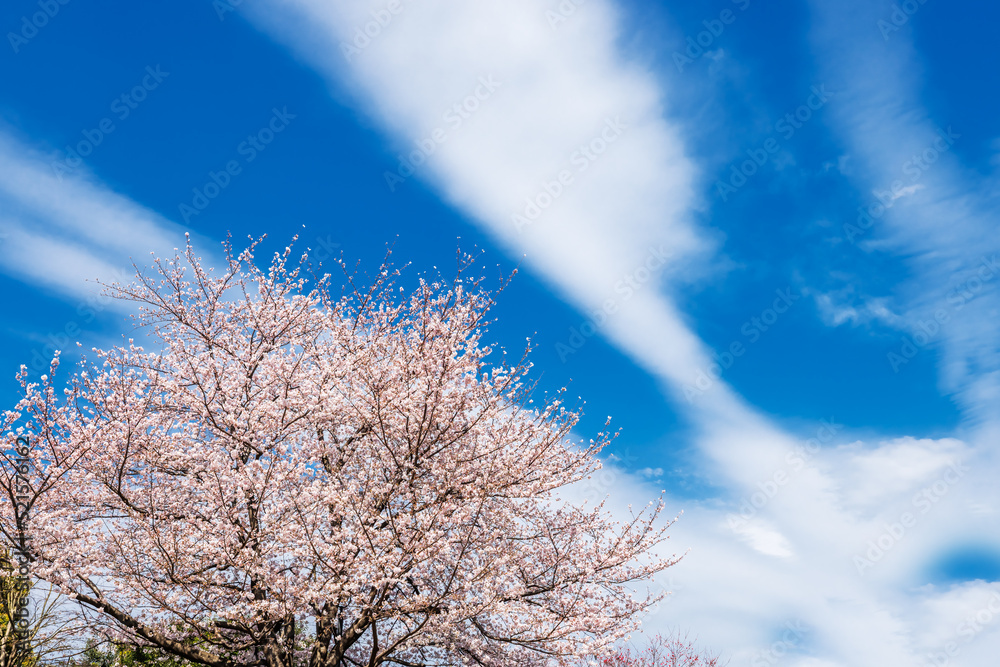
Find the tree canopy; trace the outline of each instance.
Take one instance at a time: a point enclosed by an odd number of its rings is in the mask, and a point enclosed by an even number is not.
[[[661,595],[637,593],[635,586],[676,561],[654,553],[666,537],[662,499],[618,521],[599,498],[570,503],[559,492],[596,472],[610,433],[582,442],[570,437],[579,415],[563,406],[562,393],[535,401],[526,358],[510,365],[482,341],[493,296],[469,273],[473,258],[461,257],[453,280],[425,280],[406,291],[388,264],[364,288],[348,273],[345,292],[334,296],[331,276],[312,273],[307,252],[294,261],[291,247],[275,255],[265,270],[253,261],[258,242],[237,255],[226,245],[226,264],[220,272],[207,269],[189,243],[185,251],[139,272],[135,283],[109,285],[109,294],[138,305],[137,321],[156,343],[150,351],[132,341],[96,354],[57,389],[58,356],[38,383],[21,367],[22,400],[0,422],[8,451],[20,435],[32,442],[30,484],[31,542],[18,543],[14,497],[15,462],[9,450],[1,463],[7,501],[0,506],[0,531],[7,543],[30,554],[32,574],[72,598],[102,636],[156,649],[196,664],[332,667],[336,665],[571,665],[584,656],[605,654]]]

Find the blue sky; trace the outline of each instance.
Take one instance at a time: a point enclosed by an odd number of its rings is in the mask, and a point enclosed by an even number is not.
[[[536,370],[546,391],[567,385],[587,402],[580,435],[597,430],[609,414],[619,428],[603,490],[623,504],[666,488],[673,508],[685,511],[672,545],[691,552],[665,584],[676,593],[649,625],[690,629],[741,664],[833,665],[928,664],[943,651],[952,665],[981,665],[1000,644],[1000,618],[968,635],[962,620],[983,610],[999,590],[995,443],[999,382],[996,218],[1000,137],[994,27],[1000,12],[987,1],[829,2],[734,0],[679,3],[594,0],[374,1],[337,5],[310,0],[178,1],[164,5],[10,0],[0,11],[6,51],[0,58],[0,284],[3,296],[0,400],[16,401],[15,370],[53,350],[106,346],[130,333],[122,308],[95,299],[94,282],[181,244],[187,230],[210,257],[228,232],[239,240],[266,233],[276,248],[298,233],[303,244],[376,268],[388,245],[412,275],[452,266],[456,247],[481,250],[490,275],[522,269],[497,306],[493,338],[513,351],[532,338]],[[891,545],[877,561],[864,554],[887,532]],[[893,527],[907,511],[916,518],[896,539]],[[809,630],[780,640],[786,623],[801,623]],[[768,496],[752,512],[739,509],[757,492]]]

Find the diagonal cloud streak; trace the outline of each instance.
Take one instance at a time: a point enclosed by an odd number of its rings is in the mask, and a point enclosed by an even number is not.
[[[698,502],[673,533],[675,541],[694,547],[699,557],[681,562],[675,576],[687,581],[673,603],[651,622],[659,627],[683,622],[738,660],[775,665],[780,655],[801,665],[915,665],[921,624],[912,608],[933,606],[939,597],[910,594],[913,578],[943,534],[960,535],[970,527],[962,512],[983,486],[972,472],[906,534],[907,544],[859,573],[858,559],[909,507],[912,491],[937,482],[956,460],[974,456],[962,442],[903,439],[866,447],[858,443],[834,446],[835,427],[810,450],[769,423],[720,380],[703,399],[687,404],[683,389],[714,360],[667,296],[671,286],[699,273],[713,249],[691,222],[699,173],[669,115],[667,99],[654,76],[619,56],[616,8],[605,0],[544,6],[528,0],[327,3],[316,0],[273,0],[245,8],[257,26],[285,43],[338,87],[352,90],[358,105],[379,121],[398,151],[397,165],[383,174],[388,194],[413,177],[424,180],[549,282],[554,290],[582,311],[611,311],[602,332],[638,364],[660,379],[699,430],[709,476],[728,487],[729,497]],[[645,479],[611,467],[612,479],[592,492],[614,491],[616,502],[643,501],[657,491]],[[616,298],[615,285],[625,276],[651,271],[650,257],[669,257],[660,288],[638,289],[627,301]],[[885,482],[896,490],[887,498],[853,493]],[[902,464],[916,455],[929,462],[915,473]],[[751,516],[740,516],[741,499],[753,504]],[[787,631],[792,638],[782,645],[774,640]]]
[[[0,245],[0,270],[17,280],[49,289],[65,297],[86,300],[102,290],[97,283],[132,278],[131,261],[141,264],[151,251],[165,253],[184,245],[184,232],[182,228],[92,179],[83,176],[57,177],[41,154],[0,129],[0,228],[4,236]]]
[[[996,426],[1000,396],[1000,335],[995,324],[1000,305],[1000,242],[995,231],[999,211],[991,191],[996,185],[963,166],[957,151],[962,147],[964,130],[945,118],[933,118],[920,102],[922,66],[906,28],[901,30],[921,3],[857,2],[835,4],[812,2],[817,26],[813,40],[828,82],[839,91],[834,108],[838,129],[850,153],[861,166],[857,181],[865,202],[844,224],[845,236],[867,250],[880,249],[906,258],[916,277],[900,289],[905,334],[889,353],[886,367],[901,373],[915,354],[941,349],[944,387],[955,395],[971,419]]]

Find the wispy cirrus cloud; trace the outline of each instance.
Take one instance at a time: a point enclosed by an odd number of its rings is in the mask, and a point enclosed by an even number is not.
[[[144,264],[152,251],[163,253],[184,245],[184,230],[158,214],[115,192],[88,174],[58,177],[43,153],[0,128],[0,203],[3,213],[0,223],[0,270],[13,278],[57,293],[72,299],[85,299],[100,291],[96,281],[112,281],[131,277],[131,263]]]
[[[619,11],[611,2],[591,0],[553,26],[543,6],[527,1],[328,4],[312,0],[276,0],[247,8],[257,25],[285,43],[338,87],[353,91],[356,102],[381,124],[404,164],[536,271],[565,299],[587,313],[604,309],[621,277],[637,270],[652,247],[668,246],[674,253],[657,286],[635,291],[603,324],[602,334],[661,381],[697,428],[705,475],[726,489],[722,496],[693,503],[673,534],[675,544],[694,548],[674,575],[686,583],[674,603],[652,622],[663,625],[682,621],[715,646],[728,648],[736,659],[776,664],[773,634],[789,624],[807,629],[780,654],[789,664],[916,665],[920,625],[911,608],[938,598],[939,590],[911,590],[943,534],[967,535],[971,525],[963,511],[986,481],[971,471],[898,539],[862,574],[856,561],[908,512],[919,513],[910,497],[946,473],[942,450],[971,460],[979,454],[960,443],[879,441],[838,445],[846,435],[829,426],[804,444],[755,412],[724,382],[716,382],[709,400],[683,405],[683,387],[715,362],[669,297],[670,286],[705,271],[713,246],[692,222],[701,175],[668,111],[670,94],[652,73],[625,59],[617,48]],[[643,500],[657,491],[641,471],[614,475],[605,487],[622,503]],[[896,207],[922,198],[928,190],[906,183],[895,190]],[[459,128],[433,138],[457,104],[465,114]],[[488,98],[464,104],[484,76],[497,83]],[[850,492],[884,484],[893,490],[888,499]],[[906,462],[913,456],[927,464],[914,467]],[[861,313],[831,314],[843,321]],[[935,140],[930,133],[911,143]]]
[[[946,388],[957,397],[970,416],[995,423],[997,400],[1000,396],[1000,335],[994,323],[1000,308],[1000,267],[995,263],[1000,246],[995,227],[1000,211],[992,192],[996,184],[964,166],[956,149],[962,145],[964,130],[945,117],[935,117],[923,106],[921,86],[924,67],[912,42],[910,14],[892,25],[885,38],[887,16],[903,11],[891,3],[852,2],[835,6],[814,1],[815,23],[814,42],[823,75],[843,98],[832,106],[838,132],[850,150],[854,179],[864,203],[854,219],[845,224],[845,234],[862,249],[904,257],[914,276],[893,295],[904,310],[899,325],[911,342],[925,354],[942,353],[942,375]],[[906,364],[902,339],[893,353],[904,358],[895,367]]]

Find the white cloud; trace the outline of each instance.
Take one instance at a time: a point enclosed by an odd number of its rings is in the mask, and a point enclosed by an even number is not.
[[[903,197],[911,196],[925,187],[924,185],[919,183],[902,187],[897,190],[891,192],[891,199],[894,201]],[[873,191],[871,195],[876,196],[877,192]]]
[[[123,315],[136,313],[137,304],[103,297],[104,286],[115,282],[128,283],[135,279],[135,267],[144,268],[152,264],[151,252],[160,257],[173,256],[175,248],[184,249],[184,229],[150,210],[117,193],[83,171],[71,176],[56,177],[46,156],[0,127],[0,228],[0,272],[34,289],[49,292],[72,304],[67,321],[49,330],[19,329],[11,333],[33,342],[33,350],[17,361],[38,370],[44,369],[55,350],[73,355],[77,343],[105,348],[123,343],[121,334],[109,335],[100,330],[95,314],[107,311]],[[197,235],[193,236],[199,254],[210,266],[220,266],[218,246]],[[148,332],[130,330],[128,336],[141,344]]]
[[[246,8],[259,26],[277,36],[338,85],[353,91],[359,104],[381,123],[400,154],[409,154],[441,128],[434,150],[417,174],[489,232],[581,310],[594,311],[613,298],[618,309],[603,333],[639,364],[660,378],[674,397],[711,361],[708,351],[660,289],[640,289],[624,301],[615,293],[616,282],[645,264],[651,246],[674,250],[666,275],[675,281],[702,270],[710,246],[691,222],[698,173],[675,126],[665,116],[670,104],[656,77],[622,58],[616,47],[618,24],[615,7],[605,0],[590,0],[553,31],[541,6],[529,0],[463,2],[444,0],[409,3],[345,58],[344,49],[384,6],[381,2],[330,3],[313,0],[274,0]],[[807,627],[788,665],[915,665],[914,601],[934,601],[939,592],[911,590],[935,548],[969,528],[965,513],[987,483],[978,472],[970,473],[860,575],[853,559],[898,518],[917,482],[938,469],[939,458],[959,444],[899,441],[874,446],[868,454],[850,446],[802,453],[801,444],[746,406],[724,383],[717,383],[705,400],[683,408],[697,429],[704,463],[733,497],[693,506],[672,533],[671,547],[693,550],[668,576],[683,587],[651,622],[661,627],[683,623],[703,640],[742,661],[761,656],[788,622]],[[617,503],[643,502],[657,492],[645,475],[620,472],[607,483]],[[448,127],[447,111],[474,93],[483,76],[496,80],[495,91],[471,103],[459,127]],[[625,126],[614,142],[605,141],[598,159],[585,158],[580,146],[599,138],[609,120]],[[748,501],[754,513],[739,524],[728,520]],[[883,504],[879,483],[888,476],[894,486]],[[924,200],[928,192],[915,190],[898,204]],[[562,169],[571,176],[556,186]],[[530,221],[513,223],[514,213]]]
[[[6,230],[0,252],[0,264],[7,273],[25,282],[39,285],[58,291],[71,293],[77,296],[88,296],[98,289],[95,280],[99,278],[106,279],[114,277],[119,269],[77,245],[67,243],[59,238],[30,231],[21,223],[5,220],[0,222]]]
[[[739,525],[733,531],[753,548],[763,554],[783,558],[791,557],[793,555],[790,544],[786,538],[763,520]]]
[[[816,303],[819,315],[828,326],[837,326],[849,322],[854,325],[878,322],[892,326],[898,326],[902,320],[891,308],[886,297],[860,297],[854,294],[855,290],[853,285],[845,288],[829,292],[821,292],[805,288],[804,293],[812,295]]]
[[[141,266],[148,263],[150,251],[166,253],[184,245],[183,229],[85,175],[57,178],[42,154],[0,129],[0,204],[6,213],[0,223],[4,236],[0,246],[0,269],[15,279],[53,291],[74,299],[88,299],[101,292],[97,279],[106,282],[133,277],[132,260]]]
[[[865,449],[861,443],[854,443],[840,448],[837,454],[843,461],[843,472],[841,496],[847,505],[860,511],[883,506],[899,498],[908,497],[922,485],[934,483],[947,471],[957,464],[961,469],[973,455],[965,443],[954,439],[933,440],[904,437],[881,443],[876,449]]]
[[[823,78],[837,94],[829,109],[852,157],[852,175],[877,216],[861,236],[860,247],[904,256],[913,279],[900,287],[897,295],[905,307],[900,327],[910,334],[938,312],[949,320],[932,336],[931,346],[942,349],[944,385],[956,394],[970,415],[982,420],[997,420],[996,400],[1000,395],[1000,341],[994,321],[1000,312],[1000,266],[993,267],[1000,244],[996,234],[997,199],[988,195],[992,184],[962,165],[955,148],[968,141],[964,129],[945,117],[935,117],[920,103],[926,93],[921,90],[923,65],[905,31],[894,31],[887,40],[877,27],[892,11],[887,4],[853,0],[845,4],[812,3],[816,27],[812,34]],[[889,208],[880,214],[880,202]]]

